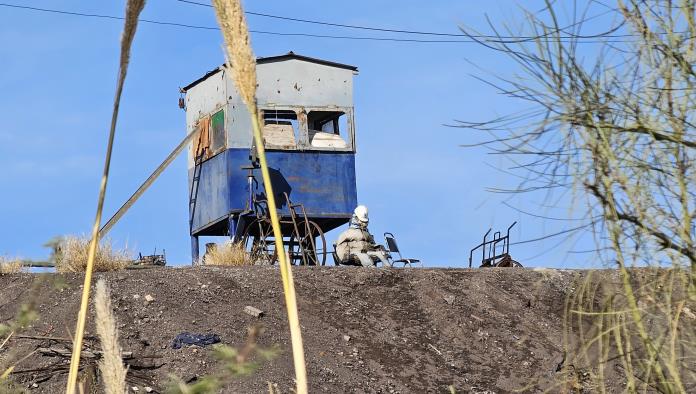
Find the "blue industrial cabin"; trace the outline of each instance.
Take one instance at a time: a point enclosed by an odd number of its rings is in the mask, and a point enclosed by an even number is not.
[[[357,67],[298,55],[291,52],[285,55],[257,59],[257,101],[262,119],[264,142],[275,195],[281,217],[286,218],[289,214],[283,193],[287,193],[293,203],[303,203],[308,218],[318,224],[325,233],[348,222],[357,203],[355,167],[355,130],[353,98],[353,76],[357,74]],[[225,66],[221,66],[183,88],[188,134],[200,128],[200,136],[192,141],[188,156],[189,190],[196,189],[189,204],[192,256],[195,262],[199,256],[198,236],[234,236],[239,233],[240,216],[250,211],[250,183],[248,179],[253,139],[249,114]],[[264,197],[263,184],[252,187],[252,193]]]

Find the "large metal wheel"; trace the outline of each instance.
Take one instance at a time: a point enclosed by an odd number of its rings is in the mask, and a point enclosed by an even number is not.
[[[273,265],[277,259],[277,254],[271,224],[263,219],[254,219],[244,231],[241,241],[252,262],[257,265]]]
[[[300,231],[294,230],[288,243],[288,254],[291,264],[298,265],[322,266],[326,264],[327,250],[326,240],[322,230],[314,221],[308,221],[306,227],[304,221],[297,224],[297,229]],[[308,226],[309,231],[305,230]]]

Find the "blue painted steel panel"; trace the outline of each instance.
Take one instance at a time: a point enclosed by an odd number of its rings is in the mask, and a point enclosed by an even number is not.
[[[196,199],[195,210],[193,220],[193,227],[192,236],[199,229],[219,220],[220,219],[227,216],[231,209],[230,192],[230,187],[237,187],[238,179],[231,179],[228,175],[228,156],[223,152],[206,161],[201,164],[200,175]],[[189,169],[189,191],[190,189],[192,176],[194,169]],[[241,180],[241,187],[244,187],[245,178]]]
[[[310,219],[323,218],[349,218],[357,204],[357,197],[354,153],[303,151],[267,151],[267,158],[277,201],[283,215],[288,213],[283,193],[287,191],[292,203],[303,203]],[[247,183],[247,171],[240,168],[249,165],[249,149],[228,149],[203,163],[200,176],[200,183],[193,226],[194,234],[216,222],[226,218],[231,214],[246,211],[249,193]],[[265,194],[259,169],[253,171],[259,184],[256,196],[262,198]]]

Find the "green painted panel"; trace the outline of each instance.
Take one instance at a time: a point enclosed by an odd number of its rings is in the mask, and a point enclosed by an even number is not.
[[[224,110],[221,110],[212,115],[211,120],[211,125],[210,129],[211,133],[211,151],[216,152],[221,148],[225,147],[225,131],[224,127],[225,123]]]

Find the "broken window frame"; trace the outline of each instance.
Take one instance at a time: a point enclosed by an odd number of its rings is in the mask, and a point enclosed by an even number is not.
[[[295,134],[295,147],[291,148],[283,148],[265,145],[265,149],[276,151],[313,151],[336,152],[355,152],[355,139],[353,109],[352,107],[340,107],[332,106],[328,107],[314,106],[292,106],[270,105],[260,105],[260,121],[263,128],[265,125],[263,111],[293,111],[297,114],[298,124],[297,136]],[[338,112],[342,112],[346,119],[347,131],[340,130],[338,135],[342,137],[346,143],[346,147],[339,148],[333,147],[320,147],[312,146],[309,139],[309,130],[307,116],[310,111]]]
[[[305,150],[338,152],[355,152],[355,142],[353,108],[351,107],[342,107],[330,106],[324,107],[308,106],[303,108],[305,112],[305,119],[306,137],[307,145]],[[338,116],[335,124],[340,126],[341,122],[337,120],[342,116],[346,116],[346,122],[347,130],[339,130],[338,136],[339,136],[346,142],[346,147],[320,147],[312,146],[309,137],[309,129],[308,116],[310,112],[339,112],[344,114]]]
[[[302,150],[303,143],[301,141],[306,138],[306,133],[303,129],[303,125],[306,124],[306,118],[301,114],[302,107],[265,105],[259,107],[259,118],[262,131],[262,135],[266,125],[265,120],[265,112],[291,111],[295,113],[297,118],[297,132],[295,135],[295,130],[293,126],[293,135],[295,139],[295,146],[291,148],[271,145],[265,142],[265,134],[264,137],[264,148],[268,150],[287,151],[293,151]]]

